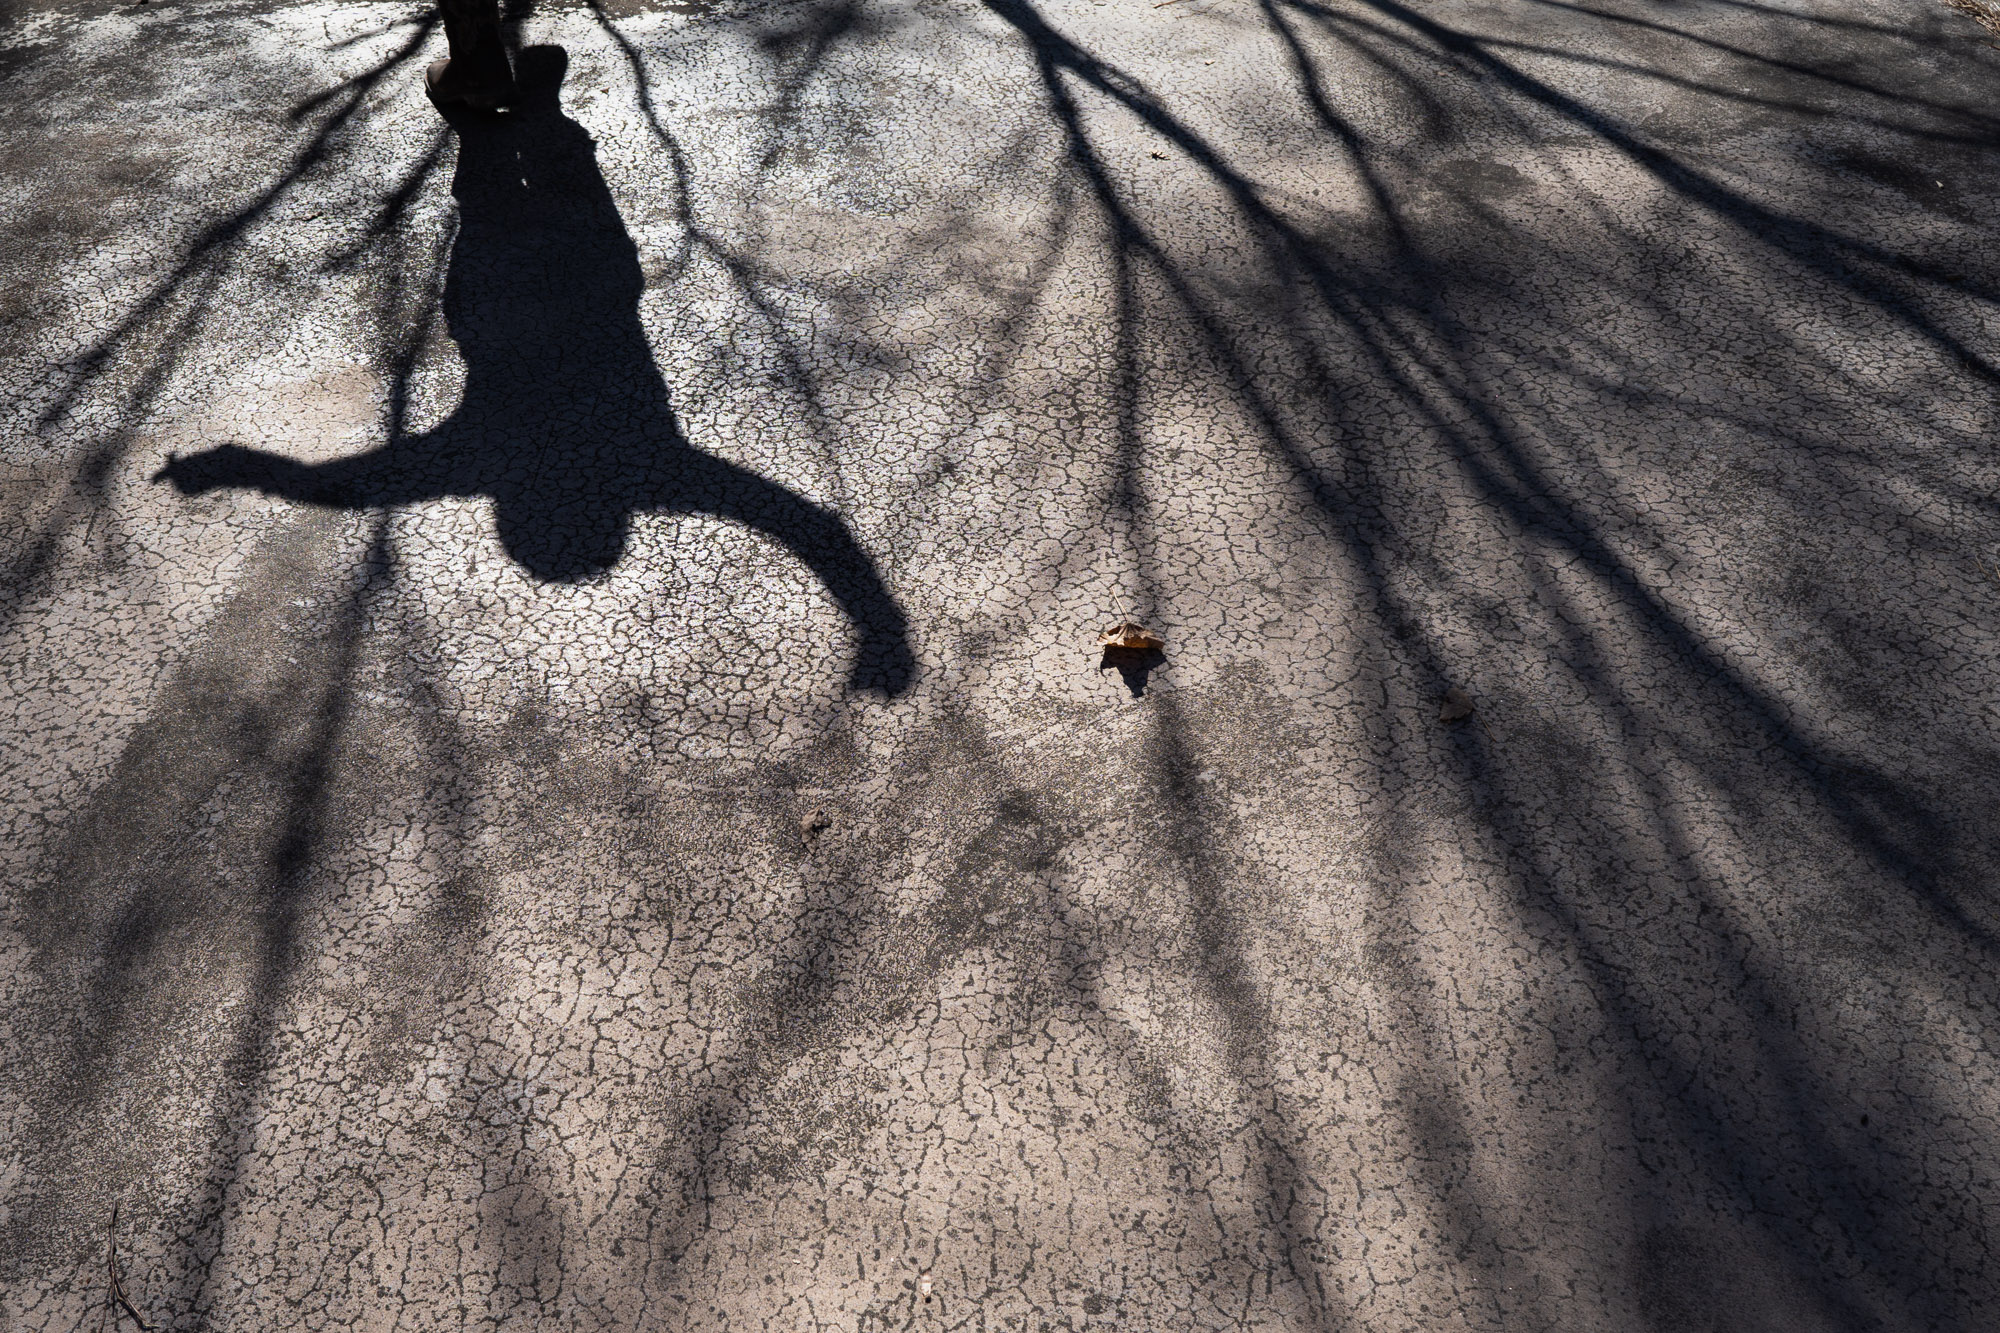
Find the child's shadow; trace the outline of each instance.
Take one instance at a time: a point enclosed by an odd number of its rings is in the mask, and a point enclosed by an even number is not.
[[[325,507],[378,509],[443,497],[491,496],[500,544],[524,569],[541,580],[575,582],[604,572],[619,561],[636,511],[712,515],[749,526],[782,544],[815,573],[860,633],[849,683],[893,696],[907,687],[914,669],[905,618],[870,558],[835,514],[785,487],[693,447],[681,431],[639,317],[643,278],[639,258],[597,165],[592,138],[557,105],[567,57],[558,47],[534,47],[519,55],[519,103],[506,115],[453,114],[460,152],[452,189],[461,215],[442,297],[447,327],[467,363],[464,399],[453,415],[429,433],[395,436],[372,451],[316,466],[267,452],[230,444],[171,461],[158,475],[187,495],[236,486]]]

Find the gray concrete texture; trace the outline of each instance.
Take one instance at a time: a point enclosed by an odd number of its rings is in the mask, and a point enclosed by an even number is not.
[[[2000,552],[2000,55],[1965,15],[1915,0],[809,0],[555,5],[510,15],[527,94],[512,116],[446,125],[420,94],[443,35],[408,4],[243,0],[30,4],[0,36],[0,708],[0,1328],[35,1333],[107,1327],[111,1220],[133,1310],[171,1330],[1970,1330],[1996,1327]],[[1100,670],[1094,632],[1129,615],[1165,634],[1164,659]]]

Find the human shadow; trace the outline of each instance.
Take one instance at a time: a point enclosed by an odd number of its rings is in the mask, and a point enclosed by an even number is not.
[[[914,672],[906,619],[870,557],[835,513],[779,484],[696,448],[685,437],[638,315],[644,279],[638,255],[597,164],[592,137],[558,107],[567,56],[558,47],[533,47],[519,54],[517,105],[508,115],[449,112],[460,143],[453,189],[460,215],[442,296],[447,328],[467,363],[463,401],[447,420],[425,433],[396,432],[376,450],[310,465],[235,443],[172,459],[156,476],[186,494],[241,487],[321,507],[378,510],[446,497],[491,497],[499,542],[536,579],[563,583],[587,580],[614,567],[625,550],[635,512],[706,514],[745,525],[783,545],[818,577],[859,633],[849,685],[893,696],[906,689]]]

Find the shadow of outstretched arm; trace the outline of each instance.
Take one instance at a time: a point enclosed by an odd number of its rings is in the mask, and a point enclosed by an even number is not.
[[[172,459],[153,477],[190,496],[221,489],[246,489],[303,504],[340,509],[382,509],[448,496],[490,496],[495,501],[497,534],[506,552],[533,577],[546,582],[574,582],[606,572],[622,558],[634,509],[716,517],[741,524],[781,544],[815,574],[857,631],[859,641],[848,679],[849,687],[895,698],[907,689],[915,674],[908,622],[872,559],[837,515],[774,481],[681,443],[669,447],[665,466],[577,452],[558,465],[499,454],[481,460],[454,449],[432,455],[405,442],[324,464],[304,464],[270,452],[231,444]]]
[[[412,486],[412,471],[392,465],[386,448],[322,464],[306,464],[263,450],[228,444],[184,456],[175,456],[152,477],[153,482],[169,482],[183,495],[201,495],[217,489],[245,489],[319,507],[354,509],[391,507],[455,493],[445,486]]]
[[[915,670],[906,617],[881,576],[875,562],[837,514],[779,484],[731,463],[691,449],[692,460],[681,470],[677,495],[658,497],[653,507],[670,512],[710,515],[741,524],[781,544],[815,574],[858,633],[855,659],[848,678],[850,687],[893,697],[907,689]]]

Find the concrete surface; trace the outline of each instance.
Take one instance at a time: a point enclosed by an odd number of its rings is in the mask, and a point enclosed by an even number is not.
[[[441,34],[400,3],[24,3],[0,35],[0,681],[0,1326],[13,1333],[106,1328],[110,1216],[133,1309],[173,1330],[1992,1329],[1996,1313],[2000,551],[2000,55],[1968,18],[1931,3],[1569,0],[814,0],[544,7],[515,19],[535,97],[504,122],[443,125],[418,90]],[[1092,634],[1128,614],[1166,634],[1164,661],[1099,671]],[[1438,720],[1454,685],[1478,711]]]

